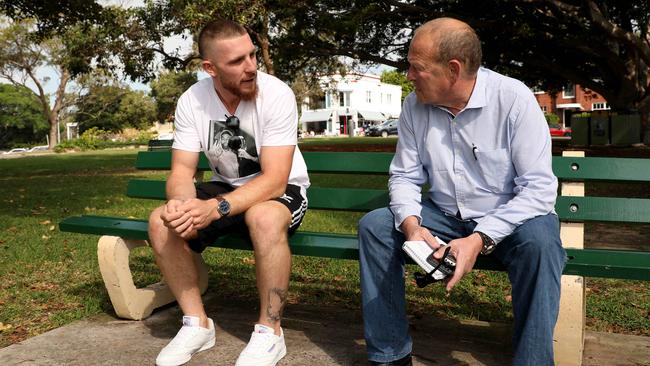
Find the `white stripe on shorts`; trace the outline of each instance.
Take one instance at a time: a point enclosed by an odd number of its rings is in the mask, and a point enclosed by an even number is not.
[[[290,229],[291,228],[300,222],[300,221],[305,214],[308,206],[308,204],[307,200],[303,198],[303,200],[300,207],[292,213],[292,220],[290,225]]]

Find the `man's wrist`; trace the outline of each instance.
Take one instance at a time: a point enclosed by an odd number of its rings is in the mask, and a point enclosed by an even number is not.
[[[409,216],[401,223],[400,227],[404,235],[408,238],[410,237],[412,233],[420,227],[420,224],[418,218],[414,216]]]
[[[491,237],[484,233],[480,231],[475,231],[474,233],[478,234],[480,237],[482,241],[482,247],[481,254],[486,255],[488,255],[492,253],[496,248],[496,243]]]
[[[211,198],[207,200],[207,202],[211,208],[208,217],[211,221],[215,221],[221,218],[221,216],[218,211],[218,209],[219,201],[215,198]]]

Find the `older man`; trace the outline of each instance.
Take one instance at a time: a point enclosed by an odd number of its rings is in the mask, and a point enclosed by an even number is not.
[[[159,366],[178,365],[188,362],[194,353],[211,348],[215,343],[214,322],[206,316],[199,289],[196,257],[219,236],[231,232],[248,233],[253,243],[260,304],[260,315],[249,342],[238,358],[236,366],[273,366],[287,353],[280,321],[287,296],[291,260],[287,237],[300,225],[307,207],[306,190],[309,184],[305,163],[297,147],[297,114],[294,94],[288,86],[274,77],[257,71],[255,48],[244,27],[231,21],[221,20],[208,23],[199,34],[199,47],[203,69],[211,77],[197,82],[180,97],[176,111],[171,173],[167,182],[167,203],[152,212],[149,223],[149,234],[156,259],[165,279],[183,311],[183,326],[175,337],[158,355],[156,362]],[[195,186],[193,180],[201,150],[205,153],[213,172],[213,181]],[[227,161],[222,153],[225,148],[237,152]]]
[[[557,184],[551,168],[551,141],[544,117],[531,91],[521,82],[480,67],[482,53],[479,38],[467,24],[451,18],[438,18],[417,29],[410,45],[408,79],[414,83],[415,91],[405,99],[399,125],[399,138],[396,153],[390,168],[390,207],[369,212],[359,223],[362,297],[365,333],[369,359],[373,365],[410,365],[412,346],[405,310],[404,257],[401,247],[405,240],[423,240],[436,250],[435,257],[441,259],[444,251],[435,240],[434,235],[448,243],[457,262],[456,270],[446,284],[448,292],[472,269],[478,255],[491,255],[505,265],[511,282],[515,322],[513,340],[515,365],[553,365],[552,335],[558,312],[561,274],[566,256],[560,242],[558,217],[554,214]],[[426,182],[430,187],[423,197],[420,189]]]

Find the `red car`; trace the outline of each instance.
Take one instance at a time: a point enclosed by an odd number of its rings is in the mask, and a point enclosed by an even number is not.
[[[549,124],[549,130],[552,137],[558,137],[556,136],[563,137],[567,137],[571,136],[572,131],[571,128],[565,128],[558,124]]]

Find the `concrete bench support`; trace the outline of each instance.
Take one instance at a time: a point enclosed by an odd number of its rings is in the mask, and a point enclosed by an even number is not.
[[[113,236],[102,236],[98,243],[98,257],[100,270],[111,301],[118,317],[127,319],[140,320],[149,316],[154,309],[175,301],[174,297],[168,287],[163,281],[152,284],[144,288],[135,288],[129,264],[129,254],[133,248],[149,245],[145,240],[127,240]],[[201,256],[197,254],[197,262],[199,266],[199,287],[202,293],[206,293],[208,282],[208,270]]]
[[[560,310],[554,333],[554,345],[555,361],[557,365],[568,366],[580,366],[582,362],[584,346],[585,306],[585,289],[584,276],[563,275],[561,281],[561,289]],[[584,223],[562,222],[561,227],[561,240],[565,248],[584,248]],[[561,184],[561,196],[584,196],[584,182],[567,182]],[[563,156],[584,157],[584,152],[564,152]]]

